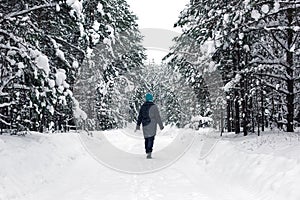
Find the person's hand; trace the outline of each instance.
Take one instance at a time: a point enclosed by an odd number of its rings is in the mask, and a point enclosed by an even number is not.
[[[135,131],[135,132],[139,130],[140,130],[140,126],[137,125]]]

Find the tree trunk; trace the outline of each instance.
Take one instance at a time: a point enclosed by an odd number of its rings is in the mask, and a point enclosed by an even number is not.
[[[246,76],[242,75],[241,84],[241,89],[242,105],[242,122],[243,132],[244,136],[247,136],[248,135],[247,130],[247,123],[248,119],[247,112],[247,95],[245,95],[245,91],[247,90],[246,86],[247,86],[245,77]]]
[[[265,117],[264,102],[264,93],[262,85],[260,89],[261,89],[261,131],[263,132],[265,128]]]
[[[287,117],[287,132],[294,132],[293,118],[294,118],[294,75],[293,58],[293,52],[290,50],[293,44],[293,38],[294,34],[292,29],[290,28],[287,31],[287,41],[288,49],[287,53],[286,58],[288,64],[287,71],[289,78],[287,81],[287,85],[288,93],[286,97],[287,105],[287,112],[288,110]],[[292,26],[293,18],[293,9],[288,9],[287,12],[288,26],[291,27]]]
[[[234,101],[235,105],[234,104],[235,108],[235,133],[238,134],[240,133],[240,116],[239,109],[240,111],[239,106],[239,96],[238,91],[235,91],[235,103]]]
[[[258,136],[260,136],[260,126],[259,111],[259,107],[258,96],[258,92],[256,88],[256,99],[255,97],[256,101],[256,107],[257,105],[256,110],[256,114],[257,126]]]
[[[248,102],[247,98],[248,98],[246,94],[245,96],[242,103],[242,107],[243,113],[242,111],[243,122],[242,127],[243,125],[243,132],[244,136],[247,136],[248,134],[248,119],[247,104],[247,100]]]
[[[250,103],[249,108],[252,110],[250,111],[251,117],[252,131],[253,134],[255,131],[255,125],[254,110],[253,101],[253,97],[250,97]]]
[[[231,100],[229,99],[227,99],[227,131],[230,132],[232,131],[231,122]]]
[[[221,136],[222,136],[224,129],[224,120],[223,122],[224,119],[224,115],[223,117],[224,113],[223,115],[223,110],[221,110]]]

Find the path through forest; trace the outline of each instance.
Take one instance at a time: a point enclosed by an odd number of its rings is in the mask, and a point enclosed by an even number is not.
[[[238,200],[259,199],[248,191],[242,188],[233,187],[225,184],[209,176],[197,163],[202,162],[201,158],[209,153],[217,140],[213,138],[205,139],[197,133],[192,132],[187,136],[182,137],[183,135],[175,137],[170,142],[164,138],[169,132],[164,132],[165,136],[158,136],[156,140],[159,145],[160,142],[169,144],[165,148],[153,153],[154,159],[150,160],[146,160],[144,154],[134,154],[120,150],[119,152],[113,147],[117,143],[116,138],[120,138],[123,141],[127,141],[127,149],[134,151],[143,147],[143,142],[138,137],[134,138],[127,134],[117,133],[107,133],[105,138],[101,133],[96,132],[93,137],[88,137],[82,132],[81,139],[85,140],[82,152],[85,156],[75,159],[73,164],[69,166],[67,170],[62,172],[57,178],[50,183],[43,186],[33,193],[25,197],[25,199],[43,199],[47,200],[60,199],[84,199],[89,200],[102,198],[109,200],[122,198],[123,199],[138,200],[173,199],[229,200],[240,199]],[[173,150],[175,146],[180,146],[180,142],[187,146],[182,155],[180,152],[170,152],[168,148]],[[120,170],[107,166],[103,162],[114,165],[124,170],[129,169],[129,173],[120,172]],[[130,170],[138,170],[136,174]],[[167,153],[170,153],[170,158],[167,157]],[[148,170],[155,170],[152,173]]]
[[[221,139],[216,132],[210,129],[203,129],[196,131],[189,129],[178,129],[168,127],[157,135],[154,148],[153,159],[145,159],[142,136],[140,132],[134,133],[132,127],[125,129],[102,132],[93,132],[93,137],[87,135],[86,132],[59,134],[46,134],[32,133],[24,137],[0,136],[0,160],[2,164],[0,175],[0,200],[51,200],[55,199],[60,200],[120,200],[158,200],[162,199],[217,200],[279,200],[284,197],[288,200],[297,200],[300,195],[297,188],[299,184],[300,166],[297,155],[300,150],[296,135],[290,135],[291,140],[281,134],[266,135],[259,138],[255,136],[249,138],[230,136]],[[285,149],[277,147],[278,152],[273,153],[276,145],[281,145]],[[250,153],[241,149],[249,149]],[[268,153],[270,149],[273,154]]]

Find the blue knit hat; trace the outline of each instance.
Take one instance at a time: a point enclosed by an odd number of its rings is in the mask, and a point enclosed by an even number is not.
[[[149,93],[147,93],[145,97],[147,102],[152,102],[153,100],[153,95]]]

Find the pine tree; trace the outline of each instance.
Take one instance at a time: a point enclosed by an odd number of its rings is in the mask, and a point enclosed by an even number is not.
[[[136,82],[128,80],[134,79],[135,74],[133,72],[137,68],[141,67],[144,57],[144,50],[141,44],[142,37],[139,32],[136,22],[136,16],[130,12],[128,4],[124,1],[119,0],[109,1],[101,1],[96,0],[83,2],[85,16],[89,16],[84,22],[84,27],[90,27],[86,35],[89,41],[87,60],[81,70],[81,77],[77,80],[76,91],[76,97],[81,99],[81,104],[86,105],[82,108],[89,111],[87,117],[98,121],[97,126],[103,130],[120,127],[127,115],[129,104],[126,100],[130,98],[128,91],[119,83],[121,82],[129,87]],[[89,98],[85,98],[85,93],[80,92],[88,89],[94,91],[90,93]],[[90,107],[97,108],[91,111]]]
[[[216,67],[221,74],[223,83],[227,98],[227,124],[228,132],[234,130],[238,134],[241,123],[245,136],[252,125],[252,131],[257,126],[263,128],[269,124],[268,113],[273,116],[271,120],[274,120],[274,116],[279,114],[285,118],[287,122],[287,131],[293,131],[293,123],[295,104],[298,94],[297,90],[299,83],[297,76],[299,72],[294,63],[299,59],[298,53],[299,43],[297,39],[299,35],[299,1],[288,1],[284,2],[259,0],[250,2],[237,0],[235,1],[211,1],[209,2],[200,0],[198,1],[191,1],[190,5],[182,12],[179,21],[174,25],[182,27],[183,33],[180,37],[176,39],[176,44],[171,53],[174,63],[183,66],[180,68],[188,72],[193,68],[199,71],[204,68],[203,55],[199,49],[203,49],[206,43],[212,41],[215,47],[212,58]],[[286,99],[279,110],[274,109],[274,99],[280,99],[283,94]],[[268,98],[269,93],[273,95],[272,100]],[[188,73],[187,77],[194,73]]]
[[[261,42],[261,48],[259,48],[253,62],[259,66],[263,66],[265,70],[256,73],[258,77],[260,76],[264,77],[261,80],[263,84],[272,89],[285,96],[285,111],[284,115],[287,122],[286,124],[288,132],[294,132],[295,102],[296,97],[299,93],[296,89],[296,85],[300,82],[296,75],[300,73],[295,64],[299,58],[295,52],[299,52],[299,42],[298,38],[300,33],[299,26],[299,14],[300,12],[299,1],[291,1],[281,2],[275,1],[271,3],[264,1],[256,1],[251,12],[253,16],[258,22],[258,26],[255,27],[256,32],[263,34],[267,39]],[[277,87],[270,83],[270,79],[275,79],[281,86]]]
[[[1,58],[4,62],[1,65],[1,100],[3,103],[1,113],[1,123],[14,128],[16,124],[13,112],[21,111],[22,105],[28,105],[29,116],[28,114],[19,122],[28,129],[43,131],[45,129],[58,129],[53,125],[57,122],[59,127],[69,122],[72,118],[72,88],[76,75],[76,70],[75,66],[83,59],[84,53],[78,46],[84,42],[80,40],[80,11],[72,3],[70,5],[63,1],[53,1],[48,2],[40,1],[11,1],[1,4],[0,11],[2,17],[0,21],[1,25],[0,33],[1,41]],[[14,94],[16,90],[20,91],[18,96],[27,96],[20,100]],[[21,106],[16,105],[17,101]]]

